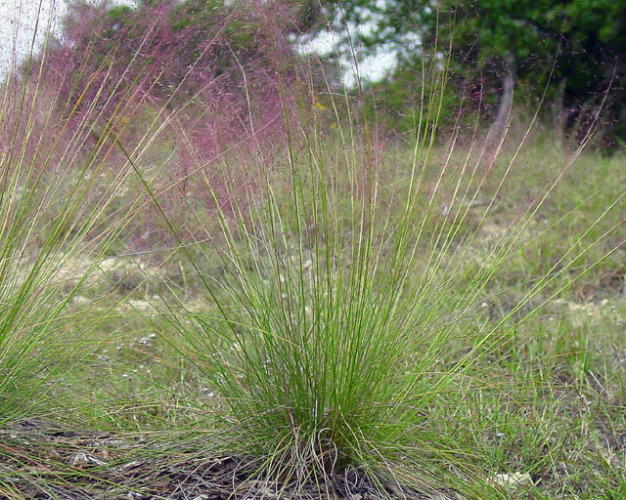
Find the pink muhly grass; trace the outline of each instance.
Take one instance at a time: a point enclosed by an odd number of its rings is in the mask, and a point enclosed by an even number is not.
[[[159,174],[153,184],[167,214],[175,220],[183,215],[187,202],[203,205],[207,212],[243,210],[261,169],[283,155],[287,141],[286,116],[296,116],[303,96],[298,84],[296,59],[287,39],[289,25],[287,7],[252,2],[245,7],[231,8],[201,0],[162,2],[135,10],[118,7],[75,5],[66,19],[64,38],[49,45],[40,79],[58,89],[59,108],[73,133],[79,131],[86,150],[113,165],[125,164],[127,160],[117,141],[138,165]],[[148,213],[142,221],[142,234],[165,235],[166,231]],[[192,239],[202,237],[201,230],[188,221],[181,225],[181,236]],[[153,244],[153,238],[143,238],[131,237],[133,247]]]

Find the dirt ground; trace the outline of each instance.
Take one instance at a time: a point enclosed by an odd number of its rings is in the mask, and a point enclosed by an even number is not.
[[[150,444],[139,438],[117,436],[110,433],[99,433],[67,429],[56,423],[42,420],[31,419],[12,424],[0,432],[0,499],[101,499],[105,500],[128,499],[144,500],[161,499],[184,500],[263,499],[282,498],[295,500],[321,498],[328,499],[371,500],[383,498],[369,479],[353,469],[345,471],[317,486],[313,484],[298,488],[282,486],[274,482],[254,478],[237,457],[203,457],[200,452],[191,450],[168,454],[149,452]],[[457,498],[443,494],[430,495],[395,486],[386,492],[389,498],[403,498],[409,500],[444,500]]]

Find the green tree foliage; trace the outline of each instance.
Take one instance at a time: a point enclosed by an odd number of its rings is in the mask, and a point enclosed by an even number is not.
[[[621,111],[626,103],[626,93],[622,82],[626,76],[623,61],[626,55],[626,0],[441,0],[437,2],[420,0],[390,0],[382,1],[360,0],[329,0],[324,5],[324,11],[333,22],[334,30],[350,24],[369,24],[367,30],[351,31],[351,44],[365,46],[366,52],[381,44],[396,48],[402,60],[393,79],[415,80],[422,66],[421,61],[433,46],[442,53],[452,46],[450,65],[453,87],[484,103],[484,95],[497,94],[507,76],[514,77],[518,88],[523,87],[525,96],[539,99],[546,91],[547,101],[553,103],[564,125],[583,125],[590,121],[607,95],[603,116],[612,140],[626,138],[626,118]],[[421,44],[412,50],[407,49],[407,40],[421,38]],[[395,85],[401,89],[407,85]]]

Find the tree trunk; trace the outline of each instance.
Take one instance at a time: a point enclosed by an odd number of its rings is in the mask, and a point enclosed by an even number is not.
[[[558,88],[558,93],[554,104],[553,111],[554,114],[553,119],[554,123],[553,123],[559,146],[564,146],[565,142],[567,122],[568,120],[568,113],[565,107],[565,91],[567,84],[567,78],[563,78],[560,82]]]
[[[503,89],[496,118],[488,133],[487,140],[489,148],[497,146],[503,138],[509,123],[512,108],[515,82],[514,59],[513,55],[509,54],[506,64],[506,70],[502,81],[503,85]]]

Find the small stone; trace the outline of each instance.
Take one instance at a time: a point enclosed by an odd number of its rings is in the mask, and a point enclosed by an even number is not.
[[[523,473],[515,472],[513,473],[505,473],[497,474],[493,477],[492,482],[498,486],[515,488],[526,486],[533,486],[534,483],[529,473]]]
[[[93,464],[100,466],[106,465],[106,463],[93,455],[82,452],[78,452],[73,455],[71,459],[72,465]]]

